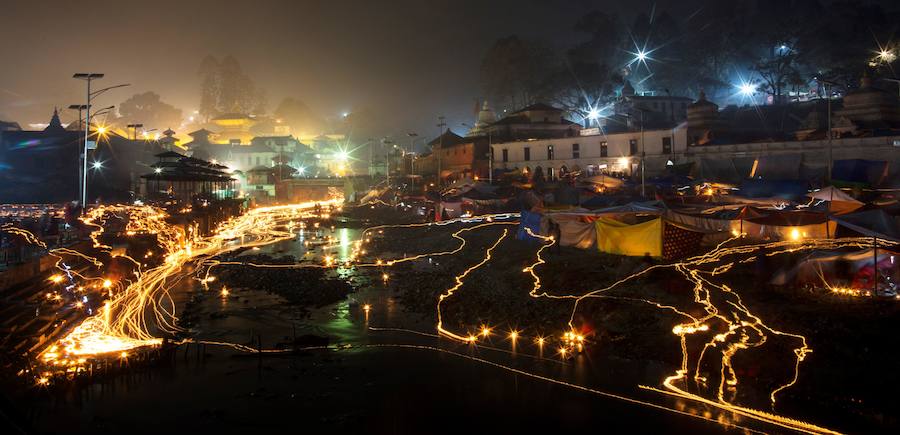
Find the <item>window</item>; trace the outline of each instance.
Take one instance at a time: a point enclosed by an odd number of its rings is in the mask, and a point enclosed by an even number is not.
[[[578,143],[572,145],[572,158],[575,159],[580,158],[580,147]]]
[[[548,167],[547,170],[547,179],[549,180],[553,180],[554,178],[554,170],[552,167]]]
[[[508,158],[509,158],[508,154],[508,149],[503,149],[502,152],[502,161],[504,162],[508,162]]]
[[[633,155],[632,156],[637,154],[637,140],[635,139],[630,139],[629,142],[629,155]]]
[[[525,147],[523,148],[524,156],[524,161],[529,161],[530,159],[530,147]]]
[[[548,145],[547,148],[547,159],[549,160],[553,160],[554,158],[554,154],[553,145]]]
[[[255,163],[257,166],[260,165],[260,158],[261,157],[257,156],[255,158]]]
[[[672,142],[671,137],[663,137],[662,140],[662,149],[664,154],[671,154],[672,150]]]
[[[601,141],[600,144],[600,156],[603,157],[608,157],[608,145],[607,141]]]

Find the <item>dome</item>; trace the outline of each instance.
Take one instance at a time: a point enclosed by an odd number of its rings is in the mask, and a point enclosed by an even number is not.
[[[480,127],[483,127],[496,122],[496,114],[491,110],[487,101],[485,100],[482,105],[482,107],[478,114],[476,125]]]

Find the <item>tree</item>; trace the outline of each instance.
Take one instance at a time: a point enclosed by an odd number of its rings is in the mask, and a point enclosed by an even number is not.
[[[517,109],[535,102],[540,90],[541,85],[558,62],[554,57],[551,51],[542,45],[520,39],[518,36],[514,35],[498,39],[488,51],[483,59],[481,67],[481,75],[482,85],[485,95],[499,107],[506,107],[512,109]]]
[[[303,132],[308,133],[318,133],[324,130],[324,123],[306,104],[299,100],[289,97],[283,99],[278,105],[274,112],[275,116],[284,123],[290,126],[293,131],[299,133]]]
[[[201,98],[199,112],[206,120],[221,113],[231,113],[260,114],[265,112],[266,100],[264,90],[257,88],[251,78],[244,73],[238,61],[232,56],[227,56],[219,63],[213,56],[207,56],[201,63],[198,73],[201,78]]]
[[[217,108],[219,97],[219,62],[212,56],[206,56],[201,62],[200,68],[198,70],[198,74],[201,78],[201,97],[199,107],[199,114],[207,121],[218,114]]]
[[[161,96],[153,92],[144,92],[133,96],[119,105],[118,111],[120,116],[119,120],[123,125],[129,123],[139,123],[144,124],[144,129],[149,130],[154,128],[161,131],[171,127],[176,128],[181,124],[182,118],[182,111],[169,104],[161,101]]]

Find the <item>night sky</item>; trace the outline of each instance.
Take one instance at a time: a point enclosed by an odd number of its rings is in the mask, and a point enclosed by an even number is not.
[[[84,83],[71,78],[72,72],[104,72],[103,86],[130,82],[132,87],[108,92],[97,105],[117,104],[137,92],[154,91],[187,114],[198,107],[200,81],[196,70],[205,55],[234,55],[254,82],[267,90],[270,112],[284,96],[299,98],[325,119],[366,106],[376,113],[387,134],[401,135],[411,130],[430,135],[437,132],[436,116],[446,114],[449,126],[463,132],[462,122],[471,122],[474,99],[481,97],[479,67],[484,53],[497,38],[513,34],[540,39],[562,49],[580,38],[571,30],[577,18],[592,9],[614,10],[626,21],[636,13],[665,8],[674,11],[702,7],[702,1],[526,1],[503,0],[429,1],[168,1],[13,1],[0,6],[3,17],[0,34],[4,43],[4,64],[0,71],[0,120],[18,121],[25,129],[29,123],[46,122],[53,107],[84,102]],[[74,120],[76,114],[65,112],[63,122]]]

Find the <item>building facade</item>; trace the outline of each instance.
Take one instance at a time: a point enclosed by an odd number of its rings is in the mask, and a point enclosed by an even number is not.
[[[687,146],[687,130],[683,126],[672,129],[634,131],[610,134],[603,134],[596,130],[585,130],[587,134],[575,137],[494,143],[493,164],[494,168],[507,170],[524,169],[530,172],[539,167],[548,179],[552,179],[568,172],[580,171],[591,174],[605,173],[631,175],[638,169],[643,154],[647,171],[662,172],[669,162],[677,163],[684,158]]]

